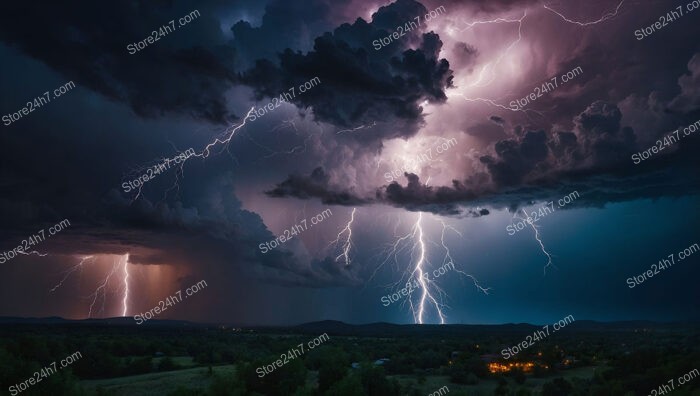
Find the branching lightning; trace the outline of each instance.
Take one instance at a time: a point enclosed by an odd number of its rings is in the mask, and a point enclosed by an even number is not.
[[[482,67],[476,80],[466,87],[469,88],[489,86],[496,78],[496,74],[493,69],[501,63],[501,62],[522,39],[522,31],[523,21],[528,14],[524,11],[522,16],[516,19],[500,18],[470,22],[462,22],[467,26],[459,31],[463,32],[478,25],[506,23],[518,23],[518,37],[509,44],[494,60],[487,63]],[[521,112],[529,116],[530,112],[543,116],[542,112],[532,109],[511,108],[499,103],[494,99],[478,97],[468,97],[461,93],[455,93],[454,96],[461,96],[465,101],[474,102],[482,102],[504,110],[515,112]]]
[[[356,210],[356,208],[353,208],[349,222],[346,225],[337,235],[337,238],[331,242],[329,246],[341,246],[341,253],[334,259],[337,263],[342,257],[345,267],[347,267],[351,264],[350,251],[352,247],[352,225],[354,221]],[[344,234],[346,235],[342,242],[340,241]]]
[[[502,109],[514,112],[521,112],[527,115],[530,111],[543,117],[543,113],[540,111],[532,109],[513,108],[507,107],[505,105],[497,103],[492,99],[478,97],[474,98],[467,98],[464,94],[460,93],[454,93],[453,96],[461,96],[465,101],[474,102],[483,102]]]
[[[110,281],[115,274],[121,269],[123,275],[122,282],[122,316],[127,316],[128,312],[129,290],[129,252],[115,260],[109,271],[95,289],[93,293],[88,296],[92,298],[87,317],[91,318],[98,302],[101,298],[101,306],[98,312],[104,313],[108,289]],[[62,286],[72,274],[79,270],[83,270],[85,264],[89,261],[95,262],[96,257],[92,255],[81,257],[79,262],[68,270],[60,281],[54,287],[50,289],[50,292],[54,292]]]
[[[79,269],[82,271],[84,263],[88,260],[94,260],[94,256],[85,256],[83,257],[82,257],[79,263],[69,269],[66,273],[62,280],[51,289],[50,288],[50,292],[54,292],[56,289],[60,288],[63,284],[70,276],[74,272]]]
[[[574,24],[581,26],[588,26],[597,24],[603,22],[616,16],[619,10],[623,4],[625,0],[621,0],[614,11],[609,12],[605,14],[597,20],[588,22],[581,22],[572,20],[564,16],[564,15],[548,6],[549,5],[543,4],[544,8],[554,13],[560,17],[565,21],[569,23]]]
[[[437,315],[442,325],[447,321],[443,310],[448,307],[443,301],[447,295],[439,286],[435,279],[431,279],[428,269],[433,267],[428,246],[430,242],[427,237],[423,226],[424,214],[419,212],[418,217],[407,234],[398,237],[386,250],[386,255],[384,260],[375,270],[370,280],[384,264],[393,258],[395,265],[400,272],[401,268],[399,255],[408,250],[410,266],[403,270],[403,275],[399,281],[389,286],[392,289],[400,288],[412,281],[417,285],[416,289],[420,289],[420,296],[414,300],[411,293],[402,304],[408,304],[413,315],[415,323],[423,324],[428,311],[432,309]],[[471,279],[477,289],[487,295],[490,289],[482,287],[474,276],[454,268],[454,261],[450,249],[445,241],[446,231],[451,230],[462,236],[459,231],[439,220],[442,225],[441,245],[445,252],[442,262],[443,267],[450,265],[457,272]]]
[[[543,269],[544,275],[546,275],[547,268],[551,266],[555,267],[552,261],[552,257],[550,253],[546,249],[540,237],[538,228],[527,214],[524,208],[522,210],[525,216],[525,219],[514,216],[519,219],[530,225],[533,230],[535,234],[535,238],[539,244],[543,253],[546,255],[548,260],[546,264]]]
[[[469,85],[469,87],[484,87],[490,85],[495,80],[496,75],[492,68],[498,65],[511,50],[516,45],[522,40],[522,27],[523,21],[528,14],[524,11],[523,14],[519,19],[510,19],[498,18],[493,20],[483,21],[479,21],[468,23],[464,22],[467,26],[462,32],[478,24],[505,23],[518,23],[518,37],[506,47],[504,51],[497,57],[495,61],[492,61],[483,66],[476,81]],[[487,71],[490,72],[490,77],[483,85],[482,82]]]
[[[170,159],[166,158],[162,158],[154,163],[161,164],[165,162],[171,162],[176,163],[176,179],[174,185],[167,191],[169,191],[177,187],[179,190],[179,178],[183,173],[184,165],[189,159],[194,157],[204,159],[208,158],[212,151],[216,146],[221,145],[226,149],[237,131],[244,127],[255,107],[253,106],[248,112],[241,123],[232,125],[225,130],[211,142],[204,147],[200,152],[196,152],[190,156],[181,160],[180,153],[178,153]],[[144,166],[146,167],[140,167],[131,173],[141,175],[150,167],[148,166]],[[133,200],[134,201],[140,196],[145,182],[142,182],[138,188],[138,191]],[[174,160],[178,159],[179,164]]]
[[[109,282],[111,278],[116,272],[119,266],[116,260],[111,269],[100,284],[97,287],[91,297],[94,297],[89,309],[87,318],[92,318],[93,309],[100,295],[102,295],[102,305],[100,311],[102,314],[104,311],[104,307],[106,299],[106,295],[107,291],[106,289]]]
[[[439,220],[442,225],[441,240],[441,245],[445,251],[445,255],[443,259],[443,265],[450,264],[455,264],[449,248],[445,242],[445,233],[448,229],[456,233],[461,237],[464,237],[458,230],[451,226],[446,224],[443,220]],[[473,281],[475,287],[482,292],[487,295],[490,288],[485,288],[480,285],[478,281],[474,276],[463,271],[458,269],[454,270],[458,272],[469,278]]]

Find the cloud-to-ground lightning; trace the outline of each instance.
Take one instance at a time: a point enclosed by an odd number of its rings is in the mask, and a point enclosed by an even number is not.
[[[440,320],[441,325],[445,323],[445,318],[441,309],[442,305],[433,296],[428,287],[428,282],[425,278],[423,270],[423,265],[427,262],[426,253],[426,248],[424,238],[424,234],[422,226],[422,212],[420,212],[417,220],[414,226],[413,236],[416,238],[416,243],[419,254],[414,268],[412,274],[416,276],[421,286],[422,291],[417,310],[417,317],[415,309],[414,311],[414,320],[417,318],[417,323],[423,324],[423,317],[425,310],[426,301],[428,300],[434,305]]]
[[[543,4],[544,8],[554,13],[560,17],[565,21],[569,23],[574,24],[581,26],[588,26],[597,24],[603,22],[616,16],[619,10],[622,6],[625,0],[621,0],[614,11],[611,11],[605,14],[597,20],[593,21],[585,22],[581,22],[572,20],[566,17],[546,4]]]
[[[350,219],[344,228],[337,234],[337,238],[330,243],[331,246],[336,246],[336,247],[340,245],[341,249],[341,253],[334,259],[337,263],[342,257],[345,267],[348,267],[351,263],[350,252],[352,245],[352,226],[355,218],[356,208],[353,208]],[[342,235],[344,234],[346,235],[341,242]]]
[[[437,245],[429,240],[424,229],[424,212],[419,212],[418,216],[407,234],[398,237],[386,250],[386,256],[384,260],[375,270],[374,274],[388,261],[393,258],[394,263],[398,270],[403,272],[401,279],[390,286],[390,288],[396,288],[412,281],[417,285],[416,289],[420,289],[419,297],[414,300],[411,293],[402,304],[408,304],[413,315],[415,323],[423,324],[428,311],[433,310],[438,317],[441,325],[447,321],[443,310],[448,307],[443,301],[447,295],[444,290],[440,288],[435,279],[431,279],[428,272],[433,266],[430,260],[430,252],[428,248],[428,243]],[[445,233],[449,228],[461,236],[461,233],[441,220],[439,220],[443,227],[440,238],[442,247],[445,251],[442,262],[443,266],[450,264],[454,267],[454,262],[450,249],[445,241]],[[455,271],[471,279],[477,289],[487,295],[490,289],[482,287],[474,276],[455,268]],[[402,269],[399,257],[404,251],[408,251],[409,260],[409,266]]]
[[[123,263],[123,272],[124,276],[123,281],[124,286],[123,303],[123,309],[122,316],[126,317],[128,312],[129,285],[128,281],[129,277],[128,267],[129,261],[129,253],[127,253],[124,258]]]
[[[129,252],[114,261],[113,265],[101,281],[90,295],[92,301],[89,307],[87,317],[91,319],[95,306],[101,298],[101,307],[99,312],[103,313],[105,309],[105,304],[109,286],[111,280],[120,269],[122,273],[122,284],[121,288],[122,292],[122,311],[122,316],[127,316],[128,312],[129,290]],[[58,283],[54,287],[50,289],[50,292],[54,292],[61,287],[72,274],[78,270],[82,270],[87,262],[91,261],[94,263],[96,259],[95,255],[81,257],[80,261],[69,269]]]
[[[543,269],[545,276],[548,267],[552,266],[556,268],[552,261],[552,257],[550,253],[546,249],[540,237],[539,231],[538,227],[534,223],[531,217],[530,218],[524,208],[522,210],[526,218],[522,219],[516,216],[515,217],[522,220],[526,223],[530,225],[534,231],[535,235],[535,238],[539,244],[543,253],[546,255],[548,260]]]

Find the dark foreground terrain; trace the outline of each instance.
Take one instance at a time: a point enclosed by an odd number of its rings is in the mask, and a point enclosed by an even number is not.
[[[578,320],[547,336],[542,326],[522,324],[492,326],[462,325],[431,326],[376,324],[354,326],[338,322],[317,322],[289,328],[260,328],[205,325],[172,321],[151,321],[137,327],[131,319],[68,321],[58,319],[0,319],[0,383],[3,394],[18,395],[332,395],[632,395],[700,395],[700,324],[634,322],[601,323]]]

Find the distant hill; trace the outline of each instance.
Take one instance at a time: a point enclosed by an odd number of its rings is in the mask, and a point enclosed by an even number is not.
[[[280,333],[319,334],[366,337],[450,336],[467,336],[487,333],[496,334],[531,333],[543,326],[524,323],[492,325],[475,325],[459,324],[437,325],[395,324],[383,322],[357,325],[331,320],[306,323],[294,326],[235,326],[228,324],[202,323],[174,320],[150,320],[138,326],[132,317],[73,320],[58,317],[38,318],[0,317],[0,326],[55,326],[116,327],[151,328],[229,329],[236,328],[262,333]],[[633,321],[601,322],[586,320],[577,320],[566,327],[567,331],[588,332],[622,332],[646,330],[658,331],[688,329],[698,330],[700,326],[698,322],[666,323],[647,321]]]

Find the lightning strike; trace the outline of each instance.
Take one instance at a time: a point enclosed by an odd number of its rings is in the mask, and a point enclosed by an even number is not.
[[[341,246],[341,253],[334,259],[337,263],[342,257],[346,268],[351,264],[350,252],[352,245],[352,224],[353,224],[356,211],[356,208],[353,208],[349,222],[346,225],[337,235],[337,238],[329,244],[337,247],[341,242],[340,241],[343,234],[347,234]]]
[[[180,159],[180,152],[171,158],[163,158],[156,162],[157,164],[168,163],[172,162],[176,163],[176,179],[174,185],[167,191],[169,191],[176,187],[179,189],[179,178],[183,173],[184,165],[190,158],[195,157],[204,159],[208,158],[211,153],[212,149],[218,145],[222,145],[227,149],[230,142],[238,130],[244,127],[250,115],[254,111],[255,107],[253,106],[248,112],[243,120],[240,124],[230,126],[210,143],[205,146],[200,152],[196,152],[181,161],[175,161],[176,159]],[[132,202],[139,198],[143,187],[148,180],[141,183],[138,189],[138,191]],[[142,167],[131,173],[144,173],[149,167]]]
[[[560,17],[565,21],[569,23],[574,24],[581,26],[587,26],[594,25],[615,17],[618,13],[619,10],[623,4],[625,0],[621,0],[614,11],[611,11],[605,14],[597,20],[588,22],[581,22],[572,20],[564,16],[564,15],[548,6],[549,5],[543,4],[544,8],[554,13]]]
[[[449,307],[442,302],[447,295],[439,286],[434,279],[430,279],[428,269],[433,266],[429,258],[428,243],[432,243],[427,238],[423,225],[423,213],[419,212],[418,217],[408,233],[398,237],[395,241],[387,250],[386,258],[375,270],[370,280],[384,264],[392,258],[398,270],[400,271],[399,255],[408,250],[409,262],[409,268],[402,270],[404,274],[399,281],[389,286],[393,289],[401,286],[407,281],[419,285],[415,288],[420,290],[420,296],[415,303],[410,294],[402,304],[408,304],[413,315],[414,323],[423,324],[428,311],[433,310],[437,315],[441,324],[445,324],[446,320],[444,309]],[[454,268],[454,261],[449,247],[445,240],[446,231],[450,230],[462,236],[460,232],[439,219],[438,221],[442,224],[441,245],[445,252],[442,263],[443,267],[451,265],[455,271],[471,279],[477,289],[487,295],[490,288],[483,288],[475,277],[461,270]]]
[[[440,222],[443,226],[441,236],[441,245],[445,251],[445,255],[443,259],[443,265],[450,264],[454,264],[454,261],[451,255],[450,249],[445,242],[445,233],[448,229],[454,232],[461,237],[464,237],[458,230],[451,226],[446,224],[444,221],[440,220]],[[485,288],[481,286],[476,278],[472,275],[458,269],[454,270],[458,272],[471,279],[477,289],[487,295],[490,288]]]
[[[102,281],[95,290],[91,297],[94,297],[89,309],[87,318],[92,318],[93,309],[98,300],[99,296],[102,295],[102,304],[100,312],[104,313],[104,307],[106,299],[107,290],[106,289],[111,278],[116,272],[118,268],[118,262],[115,262],[111,269]]]
[[[414,320],[417,318],[417,323],[423,324],[423,316],[425,311],[426,301],[429,300],[434,306],[440,319],[440,324],[445,324],[445,318],[441,308],[442,308],[442,304],[437,301],[429,290],[428,285],[431,281],[425,278],[423,268],[424,263],[427,262],[423,228],[422,227],[422,212],[420,212],[414,227],[413,235],[417,238],[417,245],[419,252],[419,257],[414,268],[412,275],[417,274],[417,279],[421,286],[422,291],[417,310],[417,317],[415,309],[414,311]]]
[[[25,251],[16,250],[17,253],[19,254],[26,255],[30,255],[32,254],[37,255],[41,257],[44,257],[48,255],[49,254],[43,253],[41,253],[35,250],[25,252]]]
[[[527,13],[523,11],[523,16],[518,19],[509,19],[499,18],[488,21],[479,21],[471,23],[467,23],[467,28],[463,29],[462,32],[478,24],[499,23],[518,23],[518,37],[506,47],[504,51],[497,57],[495,61],[489,62],[482,68],[476,81],[468,86],[471,87],[484,87],[490,85],[495,80],[496,76],[495,72],[493,70],[513,48],[516,45],[522,40],[522,27],[523,21],[527,15]],[[490,72],[490,76],[486,83],[482,84],[482,81],[487,71]]]
[[[523,21],[528,14],[524,11],[522,16],[516,19],[500,18],[470,22],[462,22],[467,26],[459,31],[463,32],[478,25],[506,23],[518,23],[518,37],[513,41],[499,54],[495,60],[487,63],[482,67],[476,80],[466,87],[470,88],[489,86],[496,79],[496,74],[493,70],[511,51],[522,39],[522,29]],[[542,112],[532,109],[514,109],[499,103],[493,99],[478,97],[468,97],[461,93],[455,93],[454,96],[461,96],[465,101],[474,102],[482,102],[501,109],[514,112],[521,112],[529,116],[530,112],[543,116]]]
[[[376,121],[375,121],[370,125],[363,125],[350,129],[340,130],[335,133],[338,134],[350,132],[355,132],[359,130],[366,129],[370,129],[375,126],[376,126]]]
[[[544,116],[542,112],[532,109],[524,109],[520,108],[514,109],[498,103],[492,99],[482,98],[481,97],[471,98],[466,97],[463,93],[454,93],[453,96],[461,96],[465,101],[472,102],[483,102],[502,109],[514,112],[521,112],[528,115],[528,112],[532,112],[541,116]]]
[[[128,282],[129,276],[128,268],[129,260],[129,253],[127,253],[124,258],[123,271],[124,276],[123,281],[124,286],[123,305],[123,309],[122,316],[126,318],[128,310],[129,284]]]
[[[129,290],[129,278],[130,276],[128,267],[129,263],[129,252],[119,258],[121,259],[115,261],[110,269],[101,281],[90,295],[92,299],[88,312],[88,318],[91,318],[94,310],[99,301],[101,301],[100,313],[104,313],[106,299],[110,282],[113,276],[121,269],[123,275],[122,282],[122,316],[127,316],[129,309],[128,310]],[[79,262],[68,270],[60,281],[53,287],[48,292],[54,292],[64,284],[72,274],[79,270],[82,271],[86,263],[89,261],[95,262],[96,258],[94,255],[81,257]]]
[[[532,220],[528,221],[527,219],[530,219],[524,209],[522,210],[525,215],[525,219],[520,219],[526,222],[531,226],[535,233],[535,238],[539,244],[543,253],[547,256],[548,260],[546,264],[543,269],[545,277],[546,273],[548,267],[552,266],[557,267],[552,264],[552,257],[545,247],[541,239],[539,234],[539,230]]]
[[[94,256],[85,256],[81,258],[80,262],[67,271],[65,275],[59,283],[55,285],[51,290],[50,288],[50,292],[54,292],[56,289],[60,288],[63,284],[70,276],[74,272],[79,269],[82,271],[84,263],[88,260],[94,260]]]

